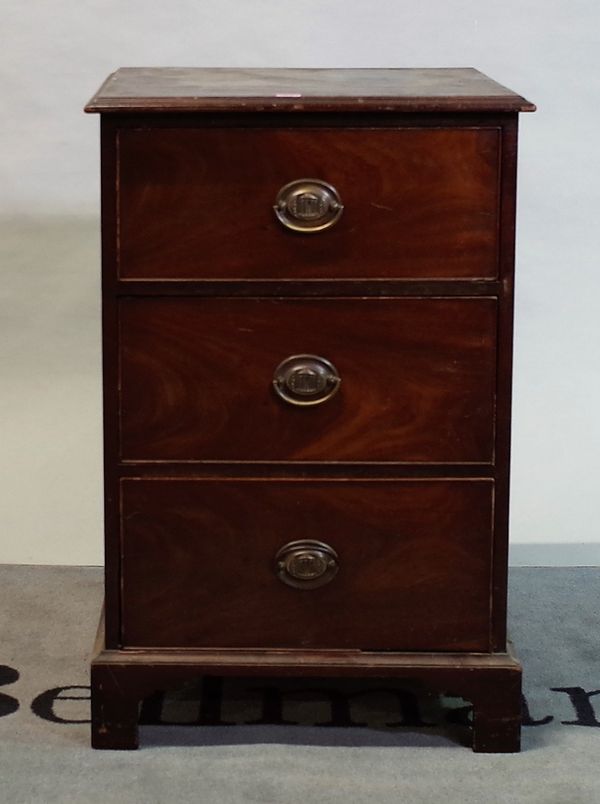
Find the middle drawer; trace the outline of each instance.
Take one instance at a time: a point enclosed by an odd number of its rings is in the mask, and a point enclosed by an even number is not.
[[[496,335],[496,300],[491,298],[401,298],[321,299],[145,298],[131,297],[120,300],[120,436],[122,460],[244,461],[493,462]],[[319,394],[330,397],[319,403]]]

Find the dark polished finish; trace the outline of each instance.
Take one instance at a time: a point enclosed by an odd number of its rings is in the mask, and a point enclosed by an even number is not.
[[[146,694],[208,674],[406,677],[474,703],[473,748],[479,751],[518,751],[520,727],[520,666],[506,647],[506,596],[517,112],[534,109],[527,101],[473,70],[142,70],[119,70],[86,108],[102,113],[102,173],[106,564],[106,610],[92,667],[93,746],[104,748],[136,748],[138,703]]]
[[[224,127],[125,128],[118,132],[119,274],[125,279],[238,278],[254,279],[343,278],[495,278],[498,273],[498,246],[500,127],[403,128],[396,121],[396,128],[304,128]],[[302,176],[317,176],[335,187],[343,200],[344,212],[335,225],[317,233],[304,234],[286,229],[273,213],[274,198],[282,186]]]
[[[348,299],[344,300],[246,299],[202,299],[181,298],[123,299],[120,304],[120,397],[121,455],[124,460],[396,461],[401,462],[493,462],[494,424],[496,299]],[[273,369],[287,356],[305,352],[328,357],[343,379],[337,394],[318,406],[292,406],[272,392]]]
[[[241,113],[287,111],[355,111],[368,113],[378,111],[408,112],[413,111],[438,112],[449,110],[453,113],[471,111],[502,112],[534,111],[535,106],[527,100],[472,68],[329,69],[121,68],[109,77],[86,107],[86,111],[111,113],[130,112],[203,112],[226,110]]]
[[[508,644],[507,652],[483,653],[409,653],[320,650],[294,650],[260,651],[224,649],[176,651],[121,651],[106,649],[102,640],[104,625],[101,619],[91,672],[92,712],[92,746],[101,749],[131,750],[139,748],[138,715],[141,700],[157,691],[178,687],[203,675],[258,677],[273,676],[403,678],[410,682],[418,679],[427,688],[469,700],[473,705],[472,746],[475,753],[518,752],[520,748],[521,716],[521,667]]]
[[[490,585],[489,549],[492,525],[493,485],[488,481],[302,481],[191,481],[124,480],[122,486],[122,645],[126,647],[194,647],[353,648],[364,649],[489,651]],[[332,582],[305,595],[282,584],[273,571],[273,558],[284,543],[313,537],[332,545],[339,557],[339,572]]]

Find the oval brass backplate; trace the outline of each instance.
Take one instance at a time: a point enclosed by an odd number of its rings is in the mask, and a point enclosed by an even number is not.
[[[278,365],[274,372],[273,383],[274,388],[279,397],[290,404],[301,406],[312,406],[320,404],[331,398],[338,391],[341,381],[340,375],[334,365],[326,359],[317,355],[302,354],[288,357]]]
[[[316,179],[301,179],[289,183],[280,189],[275,200],[274,211],[279,221],[287,228],[296,232],[309,233],[319,232],[329,228],[337,222],[342,214],[344,208],[337,190],[331,185],[326,182]]]
[[[312,589],[317,588],[331,581],[339,569],[337,553],[333,548],[325,543],[314,540],[297,540],[284,545],[277,553],[275,559],[277,576],[286,584],[293,587],[303,589]]]

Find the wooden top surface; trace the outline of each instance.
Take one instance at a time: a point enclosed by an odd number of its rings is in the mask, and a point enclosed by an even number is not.
[[[84,109],[88,112],[203,112],[226,111],[239,112],[274,111],[321,112],[325,111],[416,112],[511,112],[534,111],[536,106],[473,68],[322,69],[136,68],[122,68],[109,76]]]

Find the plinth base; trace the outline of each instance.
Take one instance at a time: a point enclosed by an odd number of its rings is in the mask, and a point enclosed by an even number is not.
[[[91,665],[92,747],[100,749],[138,749],[138,717],[141,700],[157,691],[169,689],[206,675],[217,676],[260,676],[400,678],[418,682],[430,690],[463,698],[473,704],[472,748],[477,752],[518,752],[520,747],[521,711],[521,666],[512,653],[406,653],[333,650],[246,650],[232,649],[210,650],[108,650],[103,648],[103,636]]]

